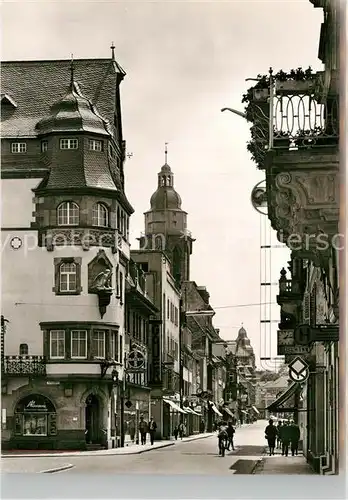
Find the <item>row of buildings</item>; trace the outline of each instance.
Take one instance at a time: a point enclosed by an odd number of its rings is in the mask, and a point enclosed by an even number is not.
[[[269,412],[277,413],[292,412],[299,423],[303,433],[303,453],[319,474],[339,474],[339,273],[342,244],[339,232],[339,158],[340,44],[341,14],[339,2],[332,0],[310,0],[314,7],[323,9],[318,56],[324,67],[323,71],[314,72],[310,69],[272,72],[260,78],[257,84],[242,99],[247,103],[246,117],[252,123],[251,138],[248,148],[257,164],[265,173],[265,188],[262,196],[259,190],[253,201],[256,206],[266,205],[268,217],[281,242],[286,244],[291,251],[291,259],[280,272],[278,301],[281,316],[278,333],[278,355],[284,356],[287,364],[299,357],[308,367],[308,372],[302,383],[291,382],[265,409]]]
[[[132,421],[136,428],[141,415],[147,421],[152,415],[157,423],[157,439],[171,438],[175,424],[184,419],[188,434],[211,429],[216,419],[248,416],[253,410],[255,395],[254,381],[255,359],[245,329],[241,328],[237,340],[226,344],[213,324],[214,313],[206,287],[197,285],[190,277],[190,260],[194,240],[187,228],[187,213],[182,209],[180,195],[175,191],[173,174],[166,160],[158,175],[158,186],[151,198],[151,208],[145,215],[145,231],[140,237],[139,250],[130,250],[129,229],[133,209],[126,195],[124,175],[126,148],[122,132],[120,89],[125,73],[116,61],[113,46],[110,59],[3,62],[2,67],[1,118],[2,126],[2,306],[1,329],[2,401],[2,448],[35,449],[83,449],[101,446],[123,446]]]

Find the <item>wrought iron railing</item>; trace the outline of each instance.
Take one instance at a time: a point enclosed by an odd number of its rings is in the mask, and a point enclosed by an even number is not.
[[[46,362],[44,356],[28,356],[30,355],[22,356],[4,356],[2,366],[2,371],[4,375],[19,376],[46,376]]]
[[[251,133],[251,140],[248,144],[248,149],[255,161],[261,166],[268,151],[274,149],[293,150],[316,147],[325,147],[338,144],[339,134],[339,102],[338,97],[328,97],[324,99],[318,89],[320,73],[304,81],[289,80],[281,81],[269,77],[267,81],[268,88],[254,88],[252,95],[249,99],[250,104],[247,109],[246,118],[252,122]]]

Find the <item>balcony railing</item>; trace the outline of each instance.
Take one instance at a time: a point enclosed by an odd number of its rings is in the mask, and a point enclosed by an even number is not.
[[[46,376],[46,362],[44,356],[28,356],[30,355],[21,356],[5,356],[3,360],[2,371],[4,375],[19,376]]]

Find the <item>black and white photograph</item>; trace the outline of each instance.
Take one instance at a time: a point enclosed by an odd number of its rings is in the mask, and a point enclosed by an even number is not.
[[[276,476],[338,476],[344,467],[342,455],[345,375],[340,338],[340,287],[343,283],[344,231],[341,218],[345,203],[342,151],[344,88],[341,68],[345,70],[344,3],[335,0],[125,1],[45,1],[2,1],[1,98],[1,469],[9,485],[19,473],[23,486],[32,473],[39,480],[57,480],[67,491],[49,491],[50,499],[69,495],[69,481],[81,480],[88,492],[99,474],[141,485],[144,477],[163,487],[161,498],[176,498],[160,477],[193,476],[192,488],[208,475],[232,488],[239,475],[270,476],[267,488],[280,497],[288,489],[291,498],[306,498],[296,478],[277,492]]]

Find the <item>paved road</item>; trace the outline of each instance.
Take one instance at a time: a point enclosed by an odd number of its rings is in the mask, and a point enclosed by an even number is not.
[[[2,458],[2,472],[8,473],[13,472],[41,472],[45,470],[70,464],[74,467],[58,473],[64,475],[85,472],[124,474],[207,474],[221,475],[242,474],[250,474],[263,453],[265,444],[264,437],[265,422],[262,421],[236,429],[235,439],[236,452],[227,452],[225,457],[219,457],[217,447],[217,436],[210,437],[189,442],[178,442],[173,446],[152,451],[140,455],[104,456],[87,456],[18,458]]]

